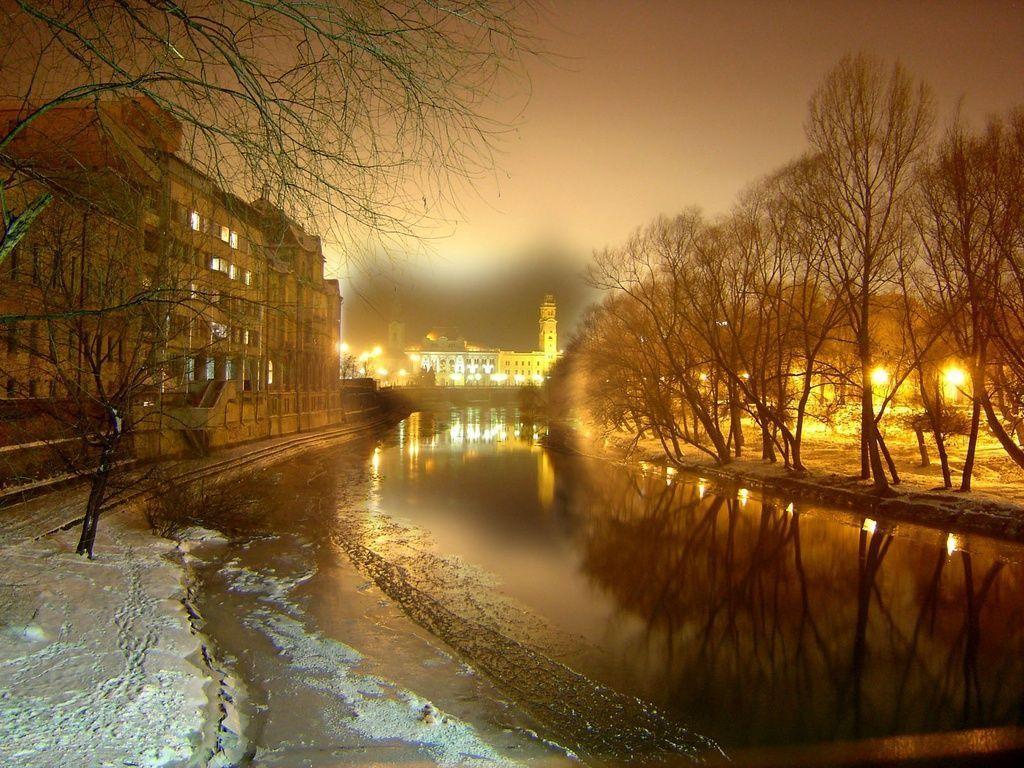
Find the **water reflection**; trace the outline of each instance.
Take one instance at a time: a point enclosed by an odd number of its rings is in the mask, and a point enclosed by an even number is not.
[[[1024,617],[1019,552],[940,533],[789,502],[762,501],[747,489],[724,491],[705,481],[649,465],[635,470],[547,451],[538,444],[544,430],[521,420],[514,410],[469,409],[440,414],[413,414],[399,433],[398,445],[373,456],[384,513],[413,520],[433,534],[440,547],[500,576],[503,590],[600,650],[570,660],[580,671],[662,705],[698,731],[729,745],[804,742],[1021,722],[1024,705]]]
[[[700,729],[730,744],[787,743],[1020,722],[1022,698],[1022,603],[1019,566],[960,550],[957,537],[921,531],[931,542],[897,537],[886,523],[817,510],[797,511],[793,504],[760,502],[743,489],[736,494],[714,493],[691,482],[661,483],[641,473],[611,473],[592,462],[564,459],[555,464],[573,486],[574,515],[579,521],[576,539],[585,552],[583,564],[588,576],[624,610],[641,617],[647,627],[644,652],[665,683],[659,698],[672,704]]]

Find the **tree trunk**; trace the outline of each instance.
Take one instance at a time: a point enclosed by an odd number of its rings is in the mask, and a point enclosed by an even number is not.
[[[870,356],[862,357],[862,419],[861,430],[862,452],[862,468],[861,475],[862,479],[872,478],[874,489],[880,492],[887,490],[889,486],[883,465],[879,444],[880,437],[877,431],[873,407],[873,397],[871,377],[871,363]],[[863,466],[866,452],[867,466]]]
[[[1024,468],[1024,449],[1017,445],[1006,431],[999,419],[990,401],[987,393],[982,390],[980,394],[981,405],[985,412],[989,426],[992,431],[1012,460],[1020,466]]]
[[[930,467],[930,461],[923,429],[919,423],[915,423],[913,427],[916,436],[921,459],[920,467]]]
[[[876,437],[878,446],[887,466],[892,479],[893,484],[899,484],[901,481],[894,461],[881,434],[877,432],[877,425],[876,427]]]
[[[979,399],[976,396],[973,401],[970,432],[968,446],[963,469],[960,487],[960,492],[967,492],[971,490],[971,483],[980,423],[981,404]]]
[[[109,462],[113,450],[105,446],[101,454],[99,467],[93,476],[80,538],[76,550],[76,554],[86,554],[89,559],[93,559],[93,552],[101,509],[104,500],[106,487],[110,469]]]

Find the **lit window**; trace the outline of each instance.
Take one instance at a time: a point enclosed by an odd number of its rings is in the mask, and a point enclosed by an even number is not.
[[[243,334],[243,344],[248,345],[250,342],[250,333],[249,329],[244,329]]]
[[[229,237],[229,242],[231,249],[238,249],[238,233],[234,231],[231,231]]]
[[[220,226],[220,239],[225,242],[228,242],[230,237],[230,229],[226,226]]]
[[[201,226],[201,218],[199,212],[193,209],[190,214],[190,223],[191,229],[195,231],[199,231]]]
[[[243,270],[243,281],[246,286],[250,286],[252,282],[252,274],[250,270]]]
[[[211,325],[211,331],[214,339],[223,339],[227,337],[228,333],[228,329],[226,325],[215,322],[214,321]]]
[[[229,264],[227,270],[229,277],[233,280],[238,278],[238,270],[237,266],[233,264]]]

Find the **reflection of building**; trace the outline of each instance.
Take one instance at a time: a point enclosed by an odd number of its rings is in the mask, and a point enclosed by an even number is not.
[[[430,332],[419,346],[407,350],[408,358],[419,368],[421,375],[432,379],[437,385],[536,385],[542,383],[557,358],[556,304],[553,296],[549,294],[544,297],[539,314],[539,349],[528,352],[508,351],[472,345],[455,332],[439,330]]]

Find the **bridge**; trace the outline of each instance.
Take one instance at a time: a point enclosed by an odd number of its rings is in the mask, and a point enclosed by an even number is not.
[[[471,406],[500,407],[527,407],[536,402],[540,395],[538,387],[528,386],[488,385],[484,386],[448,386],[408,385],[384,388],[380,390],[381,394],[397,406],[413,410],[418,410],[449,405],[458,407]]]

